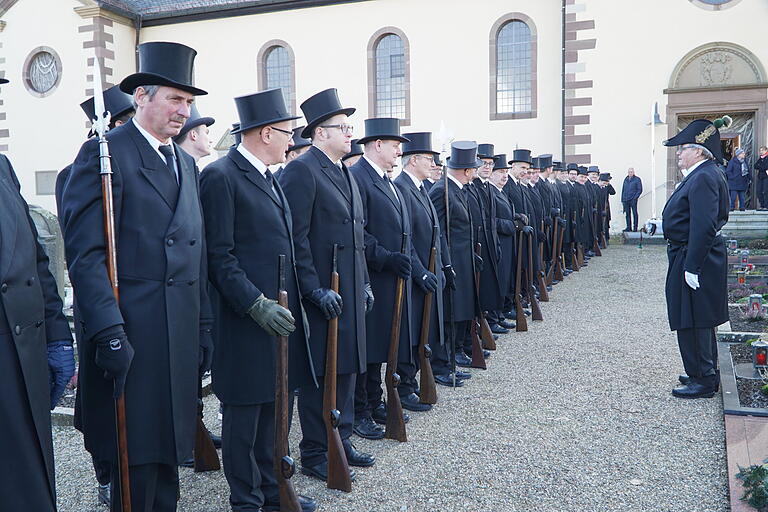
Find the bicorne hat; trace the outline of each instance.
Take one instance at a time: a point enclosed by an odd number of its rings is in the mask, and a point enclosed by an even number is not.
[[[110,114],[112,119],[117,118],[134,109],[132,96],[123,92],[119,86],[112,86],[104,91],[103,95],[104,99],[104,107]],[[96,118],[95,107],[95,102],[93,96],[87,100],[81,103],[80,106],[89,120],[92,121]]]
[[[173,87],[190,93],[194,95],[207,95],[205,91],[194,86],[194,60],[197,53],[194,49],[182,44],[170,42],[148,42],[138,45],[139,63],[139,71],[124,78],[120,84],[120,90],[131,95],[136,87],[144,85],[156,85]]]
[[[524,149],[515,149],[513,152],[512,159],[507,162],[510,164],[517,162],[521,162],[531,164],[531,154],[530,150]]]
[[[235,98],[236,107],[238,112],[240,127],[237,131],[242,132],[255,128],[274,123],[298,119],[301,116],[295,116],[291,115],[287,108],[283,94],[282,89],[278,88],[274,88],[248,95]]]
[[[722,162],[723,158],[720,137],[719,128],[724,127],[729,127],[733,120],[727,115],[712,121],[702,119],[698,119],[693,121],[675,136],[663,142],[664,146],[678,146],[686,144],[696,144],[704,147],[711,152],[714,157],[718,162]]]
[[[451,156],[446,159],[447,168],[456,169],[479,168],[484,164],[477,157],[477,143],[473,141],[456,141],[451,144]]]
[[[9,83],[9,80],[5,78],[0,78],[0,85]]]
[[[494,161],[493,170],[498,170],[507,169],[510,167],[507,163],[507,158],[506,154],[498,154],[493,157]]]
[[[402,150],[402,155],[404,156],[412,154],[430,154],[435,155],[439,153],[432,149],[431,136],[431,132],[413,132],[411,133],[405,133],[401,135],[409,140],[403,143]]]
[[[320,92],[312,96],[303,102],[300,107],[308,123],[306,127],[301,131],[301,136],[305,138],[311,138],[311,134],[315,127],[324,121],[338,114],[343,114],[350,116],[355,112],[356,108],[347,108],[341,107],[336,88],[331,88]]]
[[[400,120],[396,118],[372,118],[364,120],[365,126],[365,136],[359,139],[357,143],[363,145],[369,141],[380,140],[394,140],[404,143],[409,141],[409,139],[400,135]]]
[[[301,133],[305,126],[300,126],[293,129],[293,135],[292,137],[293,145],[288,148],[287,152],[300,149],[313,145],[310,139],[301,137]]]
[[[201,116],[195,104],[192,104],[190,117],[186,121],[178,135],[174,137],[174,141],[177,141],[183,138],[186,133],[195,128],[202,125],[209,126],[215,123],[215,119],[211,117],[205,117]]]
[[[478,144],[478,158],[485,158],[489,159],[494,158],[494,145],[488,143]]]
[[[351,142],[351,147],[350,152],[344,155],[341,160],[343,161],[354,156],[363,155],[363,147],[359,144],[357,139],[353,139]]]

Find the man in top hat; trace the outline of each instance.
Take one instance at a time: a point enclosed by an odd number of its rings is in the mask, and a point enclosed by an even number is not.
[[[74,373],[75,366],[70,329],[62,310],[63,305],[48,265],[48,258],[38,241],[38,234],[26,203],[20,193],[20,185],[9,159],[0,154],[0,290],[0,384],[3,390],[3,398],[0,402],[0,413],[4,419],[0,431],[3,441],[3,468],[0,480],[3,508],[13,510],[52,512],[56,510],[56,499],[50,410],[55,407]],[[8,79],[0,78],[0,84],[8,83]]]
[[[210,281],[218,293],[216,309],[216,346],[212,368],[212,383],[214,391],[223,404],[223,456],[224,470],[230,489],[230,505],[235,511],[280,509],[279,492],[274,467],[276,336],[289,336],[289,389],[316,385],[309,353],[309,337],[304,325],[306,318],[298,286],[293,245],[291,210],[279,184],[273,177],[268,166],[283,162],[292,142],[291,122],[299,117],[288,114],[281,88],[235,98],[240,120],[241,143],[226,155],[206,167],[201,178],[201,198],[204,210]],[[289,302],[287,310],[276,303],[280,278],[284,277]],[[301,497],[302,510],[316,510],[315,502]],[[283,275],[279,275],[279,255],[285,255]]]
[[[447,359],[444,342],[444,310],[443,291],[446,281],[453,282],[455,276],[452,269],[445,239],[441,235],[441,228],[435,208],[424,185],[430,174],[434,163],[433,156],[436,152],[432,148],[430,132],[415,132],[402,135],[410,141],[403,143],[402,149],[403,170],[394,181],[408,205],[412,224],[412,288],[414,336],[417,343],[421,340],[422,334],[421,320],[427,294],[433,294],[428,335],[428,342],[433,354],[439,352]],[[418,367],[418,345],[414,345],[412,362],[399,362],[397,372],[402,377],[398,389],[403,407],[412,410],[419,410],[412,402],[420,399],[415,393],[418,389],[416,378]],[[432,247],[435,247],[435,262],[433,271],[429,271],[429,260]],[[446,379],[445,375],[435,376],[438,382],[442,379]]]
[[[541,197],[545,207],[545,213],[546,251],[544,258],[547,264],[546,272],[548,272],[550,267],[554,262],[552,260],[552,251],[553,245],[557,243],[554,237],[556,232],[555,225],[558,221],[561,209],[561,199],[559,191],[555,185],[553,178],[550,182],[553,167],[552,154],[539,155],[539,169],[538,176],[535,186]]]
[[[407,206],[401,192],[395,187],[387,173],[392,170],[401,154],[401,143],[409,140],[399,134],[399,118],[374,118],[365,120],[365,136],[357,141],[364,147],[364,155],[350,170],[359,186],[365,221],[365,249],[371,287],[376,298],[376,308],[366,317],[367,371],[357,379],[355,401],[355,433],[369,439],[383,438],[384,433],[373,421],[386,422],[386,410],[382,399],[381,364],[387,361],[396,295],[397,278],[405,279],[399,338],[398,361],[413,365],[413,344],[416,339],[411,307],[411,222]],[[407,398],[414,407],[423,408],[427,404],[420,404],[415,396]],[[436,277],[432,274],[429,280],[436,286]]]
[[[300,289],[304,299],[309,326],[311,359],[320,386],[308,385],[299,389],[298,408],[303,437],[300,446],[303,473],[322,480],[327,480],[326,431],[324,423],[323,398],[328,320],[338,316],[337,408],[341,413],[339,432],[351,465],[372,465],[374,458],[354,449],[349,439],[352,433],[354,410],[354,393],[357,374],[366,372],[366,341],[365,314],[373,308],[374,297],[370,287],[365,257],[365,251],[363,207],[357,183],[340,159],[349,152],[353,129],[347,119],[356,109],[342,107],[335,89],[327,89],[312,96],[300,106],[308,123],[300,135],[312,139],[312,148],[288,164],[280,175],[280,182],[292,212],[295,257]],[[330,289],[334,245],[338,247],[337,266],[339,277],[339,294]]]
[[[587,167],[587,181],[585,182],[589,195],[592,207],[591,212],[593,242],[591,243],[590,248],[587,252],[587,256],[591,257],[597,255],[592,248],[599,243],[599,235],[602,230],[602,223],[600,189],[598,183],[599,175],[600,171],[598,165]]]
[[[728,220],[729,202],[727,184],[717,163],[722,161],[719,126],[728,126],[729,117],[712,121],[701,119],[695,120],[674,137],[664,142],[664,146],[677,146],[678,165],[684,177],[667,201],[662,213],[664,237],[668,240],[668,268],[665,291],[670,329],[677,332],[679,347],[686,375],[679,378],[683,386],[672,390],[674,396],[682,398],[712,397],[718,388],[717,357],[715,327],[728,320],[727,293],[727,256],[724,241],[718,232]]]
[[[606,246],[609,243],[611,214],[610,207],[610,196],[617,194],[610,182],[612,178],[610,173],[600,173],[598,184],[601,188],[601,204],[603,207],[602,215],[603,219],[602,229],[603,227],[603,236]]]
[[[560,222],[563,232],[561,252],[564,262],[563,276],[568,275],[572,272],[572,254],[571,245],[573,242],[573,236],[574,210],[572,202],[572,190],[573,186],[568,177],[567,170],[562,162],[553,162],[553,172],[555,187],[557,189],[561,199],[561,205]]]
[[[522,258],[522,267],[527,270],[529,265],[528,256],[529,244],[533,245],[534,256],[533,261],[535,273],[539,269],[536,254],[537,246],[535,224],[535,213],[524,181],[529,171],[532,162],[530,149],[514,149],[512,158],[508,162],[509,166],[509,179],[504,187],[509,201],[513,207],[515,212],[521,214],[522,225],[519,229],[519,235],[524,235],[523,254],[517,256]],[[526,284],[522,285],[522,295],[527,296],[527,279],[527,272],[523,272],[523,280]]]
[[[441,227],[449,226],[441,235],[446,238],[452,267],[455,273],[455,289],[449,286],[444,289],[445,318],[446,322],[445,329],[449,356],[454,353],[463,353],[463,342],[470,323],[478,315],[475,274],[482,262],[481,257],[476,255],[474,249],[477,226],[481,225],[482,219],[475,221],[472,216],[469,204],[470,199],[466,185],[470,183],[482,163],[477,157],[477,144],[473,141],[456,141],[451,144],[451,155],[446,161],[445,177],[435,183],[428,193],[437,212]],[[454,365],[449,358],[443,359],[439,351],[433,355],[432,367],[438,383],[442,380],[452,384],[454,380],[452,369]],[[461,386],[464,382],[456,375],[456,385]]]
[[[349,168],[357,163],[363,155],[363,146],[358,143],[358,139],[353,139],[350,146],[351,148],[349,152],[342,157],[342,162]]]
[[[310,139],[302,137],[301,133],[306,126],[299,126],[292,129],[293,134],[291,139],[292,143],[286,151],[285,160],[285,164],[297,158],[302,154],[307,151],[312,144]],[[277,180],[285,165],[281,165],[273,174],[273,177]]]
[[[443,163],[440,159],[440,154],[434,154],[433,157],[433,163],[432,163],[430,175],[423,183],[428,193],[431,188],[435,182],[442,178],[443,167]]]
[[[207,275],[204,229],[198,191],[198,173],[193,159],[172,142],[187,120],[195,97],[206,92],[193,85],[194,49],[176,43],[154,42],[139,45],[139,72],[126,77],[120,84],[122,92],[132,93],[137,112],[132,120],[107,134],[111,153],[117,269],[120,286],[120,302],[115,297],[107,273],[98,140],[91,139],[82,146],[61,197],[67,260],[82,329],[82,342],[78,391],[86,449],[95,457],[112,462],[112,510],[121,510],[114,410],[114,398],[124,394],[133,511],[175,511],[178,486],[177,466],[191,455],[194,439],[199,375],[210,367],[212,318],[206,289]]]
[[[209,127],[216,122],[214,118],[201,116],[195,104],[193,104],[191,110],[190,117],[185,123],[178,135],[173,138],[174,142],[191,156],[192,156],[196,163],[202,158],[211,154],[212,150],[212,142],[209,135]]]
[[[575,181],[575,189],[578,200],[577,210],[578,228],[578,240],[582,247],[584,254],[584,261],[583,265],[586,266],[589,259],[596,254],[592,250],[595,241],[594,234],[594,206],[595,202],[592,195],[587,174],[587,168],[583,166],[577,166]]]

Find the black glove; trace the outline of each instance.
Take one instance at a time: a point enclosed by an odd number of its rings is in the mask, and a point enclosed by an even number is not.
[[[555,207],[553,207],[550,212],[551,216],[558,216],[560,213],[560,209]]]
[[[550,217],[548,217],[544,219],[544,222],[545,226],[549,226],[548,227],[552,225],[552,218]]]
[[[525,225],[529,225],[529,221],[528,216],[522,213],[518,213],[513,217],[517,220],[519,220]]]
[[[124,391],[126,378],[134,355],[134,350],[128,340],[122,325],[117,325],[99,332],[94,338],[96,349],[95,362],[97,366],[103,370],[105,378],[114,380],[114,399],[120,397]]]
[[[340,316],[342,311],[343,303],[341,296],[337,293],[327,288],[319,288],[314,290],[307,295],[308,300],[311,302],[321,310],[327,320]]]
[[[456,273],[451,265],[447,265],[442,268],[445,279],[446,287],[456,291],[456,283],[455,285],[456,277]]]
[[[592,214],[598,213],[597,212],[597,208],[592,208]]]
[[[546,238],[546,234],[542,231],[539,230],[537,233],[537,236],[539,240],[545,239]]]
[[[566,225],[566,219],[562,218],[558,218],[557,220],[561,227],[565,227]]]
[[[214,346],[212,335],[212,329],[209,327],[201,327],[200,329],[199,346],[199,373],[201,377],[211,369]]]
[[[47,348],[47,353],[50,381],[50,395],[51,405],[50,410],[54,409],[75,372],[75,366],[74,353],[71,341],[67,340],[61,340],[48,343]]]
[[[367,314],[371,312],[374,306],[375,299],[370,283],[367,283],[364,288],[365,298],[365,313]]]
[[[534,232],[534,230],[532,226],[531,226],[525,225],[522,230],[524,234],[532,235]]]
[[[410,278],[411,272],[411,263],[410,259],[407,255],[397,252],[391,254],[387,259],[384,268],[394,273],[399,277],[405,279]]]
[[[484,267],[483,258],[475,253],[473,253],[475,266],[475,271],[478,272],[482,272],[482,271]]]
[[[438,280],[436,275],[426,270],[423,275],[419,277],[414,276],[413,280],[422,290],[425,293],[433,293],[437,290],[438,286]]]

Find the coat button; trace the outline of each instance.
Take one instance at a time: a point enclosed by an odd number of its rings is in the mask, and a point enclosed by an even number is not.
[[[5,283],[3,283],[1,287],[0,285],[0,291],[2,291],[2,293],[6,293],[8,289],[8,285]]]
[[[173,286],[174,282],[175,281],[171,278],[172,279],[168,279],[167,284],[169,286]]]
[[[196,239],[192,239],[189,244],[190,246],[194,246],[196,243]]]
[[[170,238],[167,241],[167,245],[170,246],[172,246],[174,243],[174,239]]]
[[[14,331],[16,335],[20,335],[21,331],[21,327],[18,325],[16,325],[14,329]]]
[[[35,278],[33,277],[27,280],[27,286],[32,286],[35,282]]]

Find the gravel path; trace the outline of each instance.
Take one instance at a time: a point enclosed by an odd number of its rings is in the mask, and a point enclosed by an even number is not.
[[[670,396],[681,366],[674,335],[668,330],[663,293],[666,258],[663,247],[610,246],[603,256],[553,289],[550,303],[542,304],[545,322],[529,322],[529,331],[502,336],[486,371],[475,370],[469,385],[454,391],[439,387],[440,402],[430,413],[411,413],[408,442],[354,440],[357,448],[377,455],[376,466],[359,470],[352,494],[328,491],[323,484],[299,474],[294,479],[298,492],[318,498],[322,510],[365,512],[460,511],[729,511],[721,399],[682,401]],[[79,433],[69,428],[55,427],[54,432],[60,512],[106,510],[95,505],[95,479]],[[197,474],[182,468],[180,511],[218,512],[228,510],[228,489],[222,472]],[[219,433],[215,398],[206,398],[206,424]],[[291,446],[297,451],[299,428],[295,420]]]

